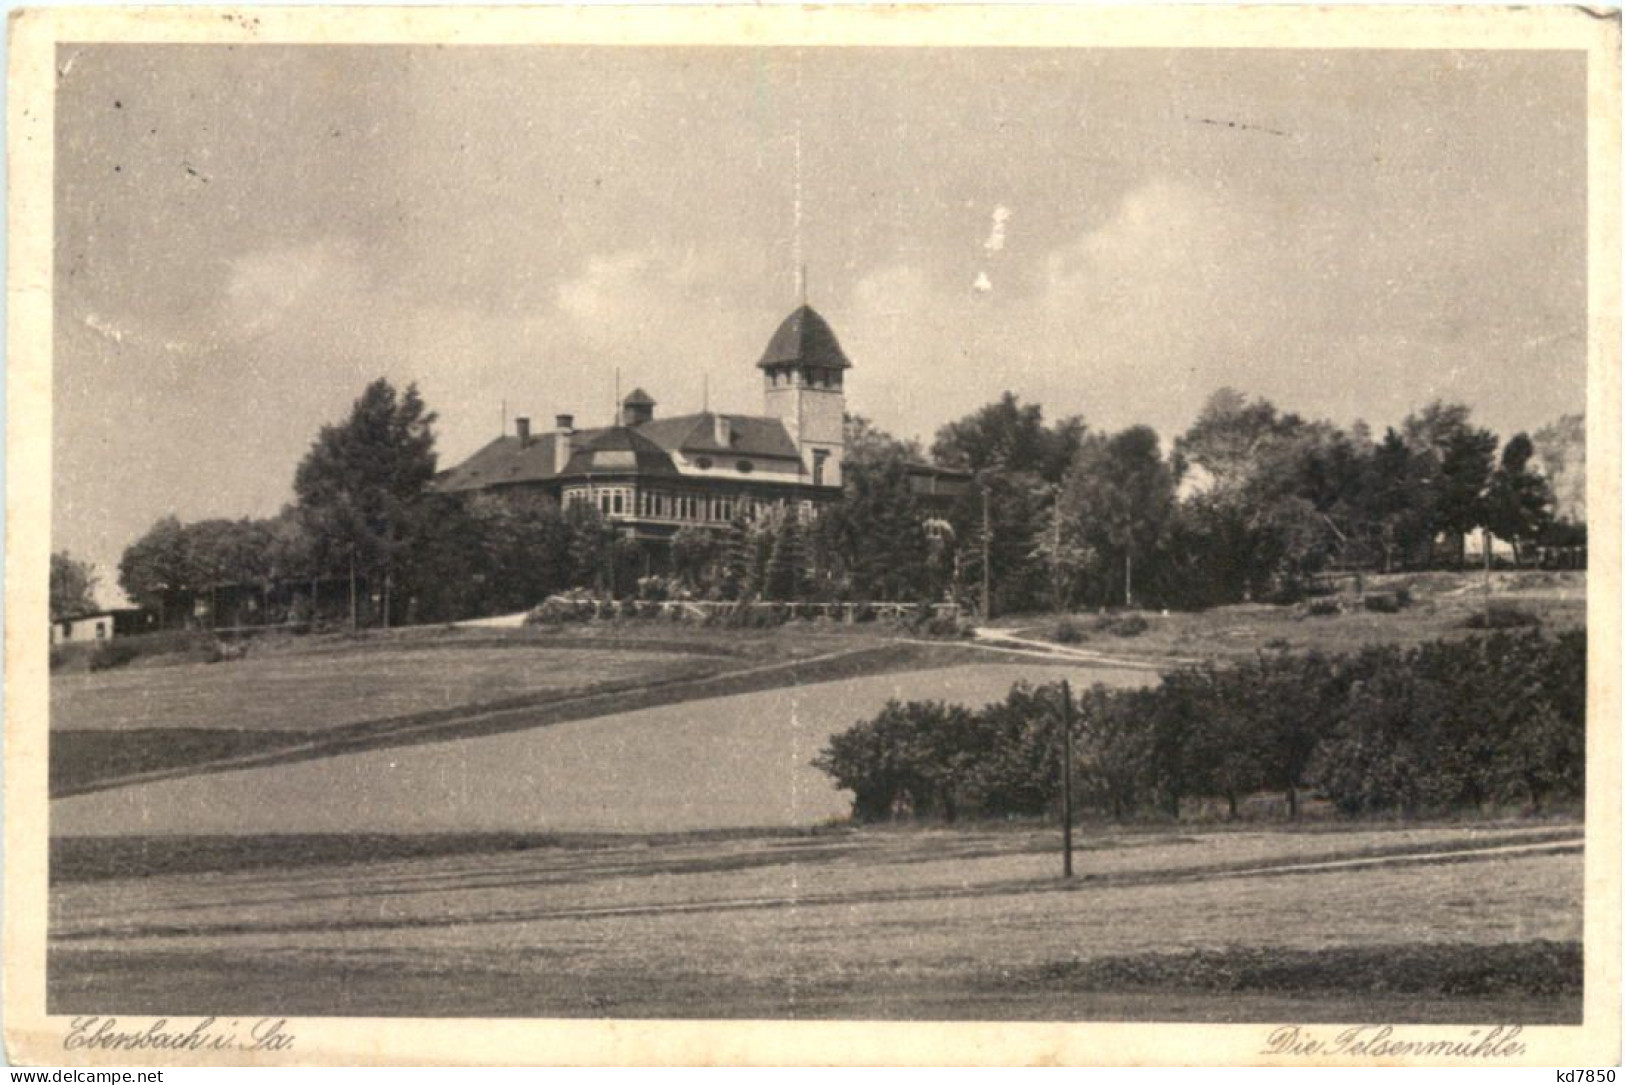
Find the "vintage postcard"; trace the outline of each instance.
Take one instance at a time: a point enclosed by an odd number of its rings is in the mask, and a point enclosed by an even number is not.
[[[29,1065],[1033,1063],[1611,1065],[1619,1061],[1619,11],[1601,8],[707,7],[32,9],[10,27],[4,986],[7,1055]]]

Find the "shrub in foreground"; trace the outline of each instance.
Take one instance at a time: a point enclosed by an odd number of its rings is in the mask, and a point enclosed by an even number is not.
[[[1584,800],[1586,637],[1578,631],[1549,639],[1536,634],[1504,634],[1402,649],[1387,646],[1342,656],[1272,652],[1240,665],[1192,667],[1166,674],[1155,688],[1127,690],[1096,686],[1075,695],[1073,772],[1081,807],[1115,818],[1148,815],[1177,818],[1192,800],[1223,800],[1234,818],[1245,796],[1261,790],[1285,794],[1287,811],[1296,818],[1301,794],[1317,795],[1348,815],[1430,813]],[[1059,685],[1015,685],[1006,700],[975,710],[933,702],[890,703],[879,716],[836,736],[814,764],[856,795],[854,816],[867,821],[905,810],[918,815],[1035,816],[1052,809],[1059,788]]]
[[[1541,623],[1538,615],[1526,609],[1505,602],[1491,602],[1486,609],[1476,611],[1465,619],[1462,624],[1465,629],[1498,630],[1516,628],[1538,627]]]
[[[122,640],[109,640],[99,643],[86,662],[90,671],[101,671],[126,666],[141,654],[139,648]]]

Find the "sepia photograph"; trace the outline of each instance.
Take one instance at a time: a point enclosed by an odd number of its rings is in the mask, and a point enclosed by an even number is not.
[[[668,11],[669,38],[454,31],[302,36],[247,10],[176,13],[152,35],[47,28],[29,102],[47,110],[11,133],[43,167],[15,178],[11,216],[38,224],[30,271],[12,270],[13,321],[40,331],[35,354],[11,353],[12,528],[40,536],[26,567],[37,608],[9,609],[7,754],[8,863],[24,831],[38,901],[28,955],[8,954],[8,999],[33,998],[49,1059],[296,1058],[323,1018],[793,1023],[1005,1022],[1239,1027],[1253,1059],[1520,1061],[1556,1026],[1618,1040],[1618,13],[1498,11],[1500,38],[1280,40],[1035,33],[967,42],[781,12],[734,39]]]

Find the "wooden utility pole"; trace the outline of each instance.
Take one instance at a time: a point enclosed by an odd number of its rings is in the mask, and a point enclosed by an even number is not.
[[[1070,879],[1073,875],[1073,842],[1072,838],[1073,806],[1072,786],[1073,764],[1072,707],[1069,682],[1063,678],[1061,685],[1061,720],[1063,739],[1062,789],[1063,809],[1063,877]]]
[[[1061,489],[1057,485],[1053,499],[1052,518],[1052,534],[1050,560],[1050,568],[1052,603],[1055,610],[1062,610],[1065,605],[1062,588],[1060,571],[1061,561],[1062,531],[1060,497]]]
[[[982,542],[981,596],[980,603],[983,622],[991,619],[990,541],[991,535],[991,516],[988,484],[985,478],[980,479],[982,502]]]
[[[349,594],[350,626],[352,633],[358,630],[358,608],[355,552],[352,546],[349,559]]]

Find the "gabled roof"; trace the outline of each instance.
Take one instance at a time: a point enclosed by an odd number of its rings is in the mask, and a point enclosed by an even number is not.
[[[719,416],[715,411],[695,414],[651,421],[638,426],[637,432],[667,450],[688,453],[729,453],[777,459],[799,460],[799,453],[782,421],[778,418],[721,414],[728,424],[729,442],[725,446],[716,440],[716,420]]]
[[[463,462],[438,476],[434,486],[441,492],[456,492],[478,490],[502,485],[549,480],[554,478],[554,444],[557,434],[545,433],[533,437],[527,446],[516,436],[505,436],[495,439]]]
[[[759,369],[786,365],[811,365],[829,368],[845,369],[851,366],[827,321],[809,306],[803,305],[786,317],[772,337],[758,365]]]
[[[617,426],[600,431],[578,447],[560,474],[560,478],[590,474],[627,474],[676,476],[678,472],[671,458],[658,444],[629,427]]]
[[[562,471],[555,471],[555,441],[566,438],[554,431],[536,435],[525,445],[515,436],[498,437],[456,466],[438,475],[434,484],[438,492],[465,492],[518,484],[548,481],[573,475],[623,473],[675,476],[678,472],[670,453],[727,454],[800,462],[800,456],[782,421],[776,418],[722,414],[728,423],[729,444],[717,443],[715,411],[645,422],[635,428],[621,426],[578,430],[568,436],[572,452]]]

